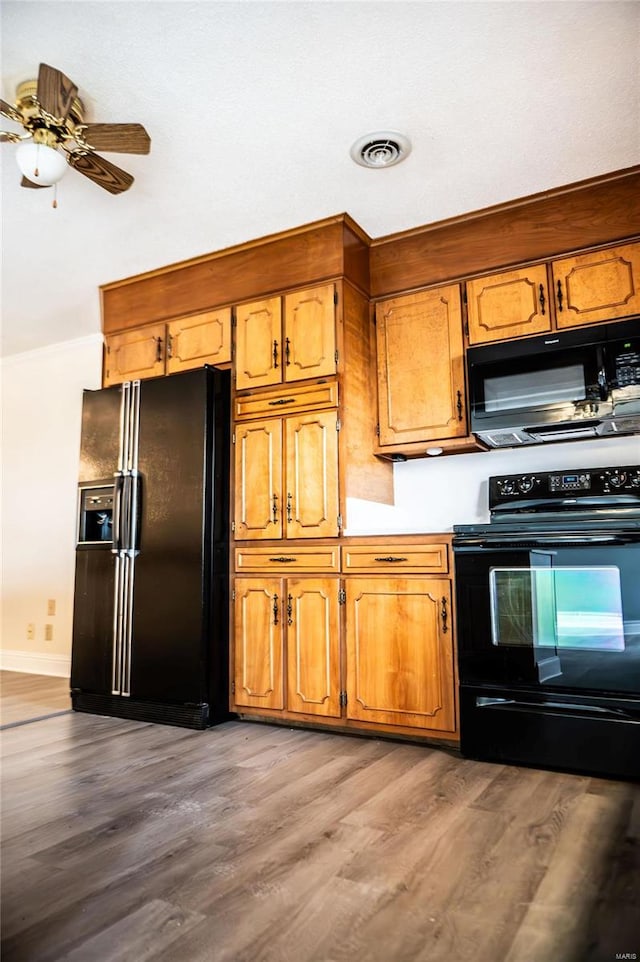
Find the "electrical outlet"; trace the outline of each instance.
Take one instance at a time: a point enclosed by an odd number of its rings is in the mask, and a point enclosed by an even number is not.
[[[55,616],[56,612],[56,599],[49,599],[47,602],[47,616]]]
[[[35,636],[35,626],[32,622],[27,625],[27,632],[26,634],[27,640],[34,640]]]
[[[44,641],[53,641],[53,624],[45,624],[44,633]]]

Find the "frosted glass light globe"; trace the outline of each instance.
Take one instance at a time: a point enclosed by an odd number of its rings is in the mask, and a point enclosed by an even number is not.
[[[16,151],[16,161],[21,172],[32,183],[43,186],[50,186],[58,182],[65,174],[67,167],[66,159],[60,152],[43,144],[30,142],[21,144]]]

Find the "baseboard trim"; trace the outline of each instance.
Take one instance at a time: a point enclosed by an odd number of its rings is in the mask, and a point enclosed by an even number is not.
[[[71,663],[70,655],[58,655],[7,649],[1,649],[0,654],[0,669],[10,671],[69,678]]]

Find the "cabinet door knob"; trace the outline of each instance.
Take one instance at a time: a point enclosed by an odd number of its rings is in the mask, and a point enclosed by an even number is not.
[[[173,354],[173,335],[169,334],[167,340],[167,358],[172,358]]]
[[[291,594],[288,594],[287,601],[287,622],[290,627],[293,623],[292,613],[293,609],[293,604],[292,606],[293,599]]]
[[[274,493],[272,497],[272,505],[273,523],[276,524],[278,519],[277,514],[278,510],[277,503],[278,497],[277,499],[277,494]]]
[[[563,297],[562,284],[561,280],[558,280],[557,285],[557,297],[558,309],[561,313],[563,310]]]
[[[292,513],[292,496],[289,491],[287,494],[287,522],[293,522]]]
[[[278,369],[278,341],[274,339],[273,344],[273,367]]]
[[[443,633],[447,633],[448,628],[447,625],[448,621],[447,604],[447,600],[444,595],[441,600],[441,609],[442,629]]]
[[[276,626],[278,625],[278,595],[274,593],[273,598],[273,608],[272,606],[273,614],[273,625]]]
[[[458,420],[462,422],[463,416],[462,394],[460,390],[457,391],[457,399],[456,406],[458,414]]]
[[[159,335],[156,339],[156,361],[158,362],[162,361],[162,344],[163,340]]]
[[[286,366],[290,366],[290,339],[287,337],[285,340],[285,350]]]

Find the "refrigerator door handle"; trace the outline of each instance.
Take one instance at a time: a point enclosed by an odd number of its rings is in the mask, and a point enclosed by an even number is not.
[[[134,472],[129,479],[129,489],[130,493],[129,506],[129,528],[128,549],[137,553],[139,551],[140,529],[142,482],[141,476]]]
[[[124,478],[121,474],[116,474],[114,480],[113,524],[112,531],[112,536],[113,542],[112,553],[116,555],[122,549],[123,515],[122,517]]]
[[[121,694],[122,656],[123,636],[123,592],[124,556],[119,551],[115,558],[114,599],[113,634],[112,669],[112,694],[117,695]]]

